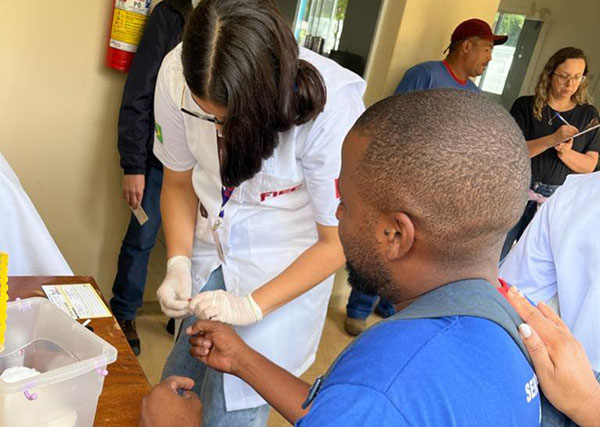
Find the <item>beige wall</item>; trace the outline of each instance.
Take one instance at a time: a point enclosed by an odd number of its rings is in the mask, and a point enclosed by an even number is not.
[[[0,149],[14,169],[75,274],[93,275],[108,296],[116,266],[116,257],[129,216],[120,194],[121,173],[116,146],[116,123],[121,94],[126,75],[104,67],[104,60],[111,2],[107,0],[38,0],[31,2],[16,0],[1,0],[0,7],[3,23],[0,27],[0,55],[3,65],[0,72]]]
[[[533,56],[521,90],[521,94],[533,94],[536,83],[545,63],[554,52],[565,46],[575,46],[583,49],[587,54],[590,64],[590,88],[598,106],[600,98],[600,85],[598,85],[598,76],[600,72],[600,48],[598,44],[600,37],[600,26],[597,21],[600,16],[600,0],[579,0],[575,2],[562,0],[500,0],[499,11],[522,14],[529,18],[543,20],[544,24]]]
[[[106,0],[69,1],[65,0],[39,0],[32,2],[1,0],[0,10],[5,22],[0,28],[0,54],[4,63],[0,73],[0,127],[0,150],[12,165],[75,273],[93,275],[108,296],[116,268],[116,257],[129,215],[120,195],[121,174],[116,147],[116,121],[125,74],[104,67],[104,60],[111,2]],[[368,88],[366,98],[368,105],[392,92],[405,70],[416,62],[441,58],[453,28],[464,19],[477,16],[491,23],[500,0],[385,0],[367,72]],[[577,13],[582,9],[563,7],[552,12],[544,49],[550,52],[564,43],[568,36],[576,34],[577,19],[584,20],[586,31],[593,29],[592,19],[600,14],[595,0],[590,0],[586,14]],[[164,253],[161,248],[152,256],[151,275],[157,281],[162,277]],[[580,45],[591,52],[598,30],[592,36],[583,31]],[[522,0],[502,0],[502,7],[519,8]],[[558,8],[562,0],[543,0],[547,7]],[[572,26],[565,30],[557,21],[559,16]],[[528,1],[528,11],[541,3]],[[146,295],[152,296],[155,282]]]
[[[369,86],[364,99],[368,105],[392,93],[406,70],[414,64],[428,60],[438,60],[444,57],[443,52],[449,43],[451,33],[458,23],[468,18],[477,17],[491,23],[498,8],[499,0],[385,0],[378,29],[367,68],[366,78]]]

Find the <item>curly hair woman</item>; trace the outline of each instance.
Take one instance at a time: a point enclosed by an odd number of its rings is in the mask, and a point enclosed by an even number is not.
[[[598,113],[588,92],[588,62],[583,50],[573,47],[565,47],[553,54],[547,62],[540,76],[533,96],[524,96],[517,99],[511,109],[511,113],[523,132],[527,145],[532,164],[532,179],[529,202],[522,217],[508,235],[500,257],[504,258],[514,243],[521,235],[535,214],[539,202],[548,197],[563,183],[570,173],[592,173],[598,164],[598,153],[600,149],[600,133],[596,130],[572,138],[579,132],[595,124],[598,120]]]

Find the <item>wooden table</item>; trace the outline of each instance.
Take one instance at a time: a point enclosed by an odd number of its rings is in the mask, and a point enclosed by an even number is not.
[[[115,427],[138,426],[142,398],[149,392],[151,387],[115,318],[105,318],[93,319],[90,324],[97,335],[115,347],[119,353],[116,361],[108,366],[109,374],[105,380],[102,394],[99,399],[94,425],[98,427],[108,426]],[[104,299],[93,278],[86,276],[14,276],[9,278],[9,300],[13,300],[18,297],[22,299],[36,296],[46,297],[40,286],[50,284],[72,284],[91,283]]]

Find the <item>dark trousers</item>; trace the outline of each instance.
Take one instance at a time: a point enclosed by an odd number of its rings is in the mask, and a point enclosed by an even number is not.
[[[143,303],[143,295],[146,281],[149,257],[151,250],[154,246],[161,222],[160,205],[160,193],[162,182],[163,170],[149,166],[145,178],[145,188],[142,203],[142,207],[150,219],[141,227],[132,213],[126,234],[123,241],[118,259],[118,268],[112,289],[113,297],[110,301],[111,310],[116,318],[120,320],[131,320],[135,319],[137,311]]]
[[[528,201],[523,214],[515,226],[508,233],[502,249],[500,260],[501,261],[506,257],[513,245],[521,236],[535,215],[537,208],[537,202],[533,201]],[[557,185],[550,185],[539,182],[533,182],[530,188],[537,193],[549,198],[561,186]]]
[[[521,236],[535,215],[537,208],[537,202],[533,201],[528,201],[524,212],[521,217],[517,223],[508,233],[503,246],[500,258],[500,262],[504,259],[509,252],[515,242],[518,241]]]
[[[353,288],[350,295],[347,305],[347,316],[352,318],[365,319],[373,312],[374,308],[384,317],[388,317],[396,313],[395,308],[393,304],[386,299],[375,296],[362,293]]]

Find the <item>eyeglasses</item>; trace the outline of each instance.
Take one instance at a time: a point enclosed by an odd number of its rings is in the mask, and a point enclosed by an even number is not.
[[[556,76],[561,84],[566,84],[570,81],[572,80],[574,84],[579,84],[583,83],[586,79],[586,75],[579,75],[571,76],[567,74],[562,73],[558,74],[559,73],[553,73],[554,76]]]
[[[210,122],[221,127],[224,126],[225,122],[220,120],[215,117],[188,110],[183,107],[185,92],[186,89],[184,85],[181,98],[180,111],[186,114],[199,119]],[[222,129],[216,129],[217,137],[222,138],[223,136]]]
[[[184,113],[197,118],[203,120],[213,123],[217,125],[223,126],[226,122],[219,120],[215,117],[202,114],[195,112],[190,111],[182,107],[181,106],[181,111]]]

